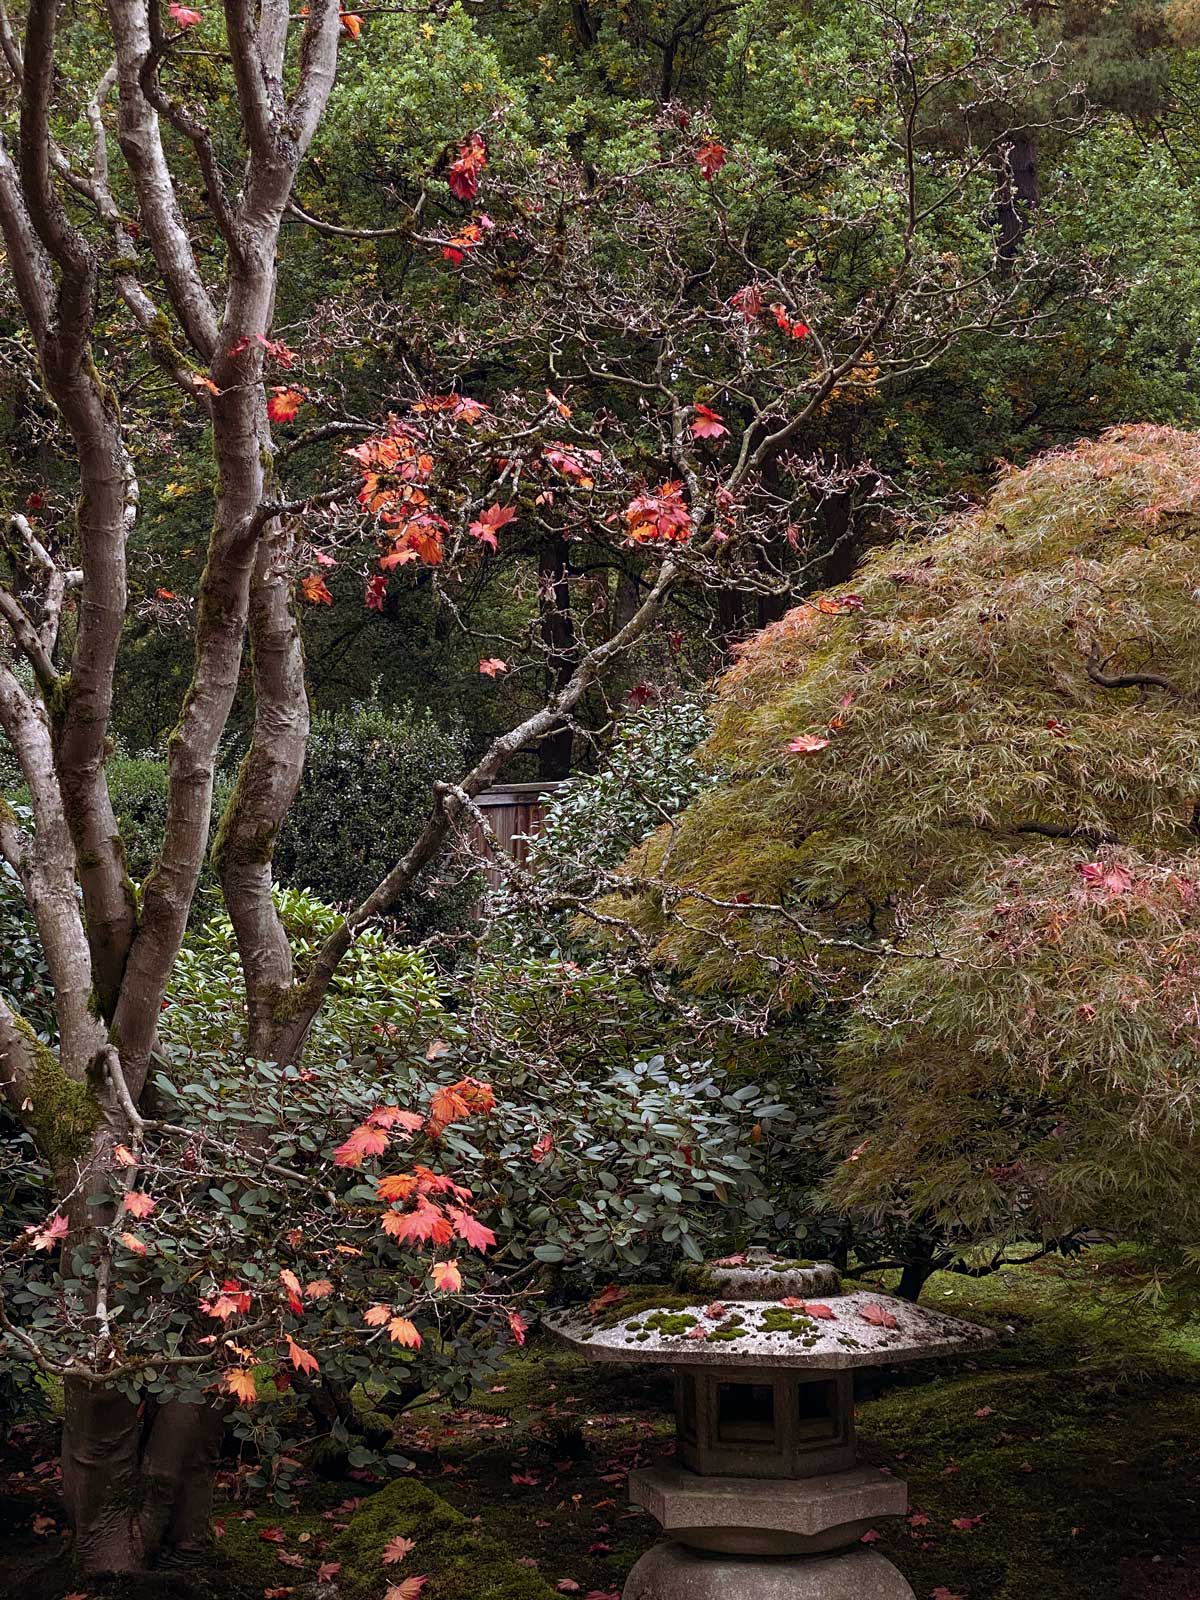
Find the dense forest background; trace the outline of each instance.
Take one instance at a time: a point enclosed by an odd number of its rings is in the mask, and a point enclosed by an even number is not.
[[[651,305],[667,261],[705,272],[703,230],[717,221],[760,259],[777,267],[805,240],[824,250],[813,271],[830,305],[846,308],[872,293],[895,224],[886,61],[871,61],[878,8],[858,3],[482,4],[367,13],[359,47],[344,49],[330,109],[285,224],[276,333],[300,358],[289,375],[348,416],[375,415],[393,393],[454,388],[489,402],[510,387],[543,385],[566,398],[580,430],[637,429],[638,390],[612,381],[556,333],[571,277],[555,247],[555,228],[633,303],[640,282]],[[625,688],[705,679],[735,641],[781,612],[790,596],[847,576],[863,548],[982,494],[998,466],[1123,420],[1192,423],[1196,414],[1198,82],[1194,7],[1140,0],[1050,5],[1030,0],[1008,25],[1011,56],[1051,63],[1028,75],[1026,103],[1013,103],[1021,79],[1003,78],[997,103],[965,105],[932,89],[921,104],[921,143],[943,154],[986,119],[1024,130],[951,210],[932,211],[919,243],[923,257],[961,264],[998,245],[1023,280],[1024,326],[972,327],[932,341],[910,326],[907,370],[834,396],[790,443],[789,454],[825,469],[820,491],[796,483],[801,532],[770,593],[729,586],[680,596],[673,620],[627,665]],[[340,713],[368,699],[408,724],[403,743],[455,741],[472,751],[544,691],[540,672],[495,682],[478,674],[478,636],[510,636],[538,626],[569,656],[573,617],[624,616],[646,580],[636,547],[528,530],[447,590],[428,568],[397,571],[378,610],[362,606],[363,563],[349,558],[326,576],[335,604],[306,607],[304,625],[311,695],[319,713]],[[145,418],[129,644],[122,658],[115,736],[123,756],[160,756],[179,711],[191,656],[187,609],[205,558],[211,469],[201,419],[184,415],[152,367],[131,359],[122,402]],[[11,320],[3,354],[3,485],[9,503],[31,505],[49,528],[70,514],[70,482],[58,465],[56,423]],[[543,224],[539,249],[498,248],[482,268],[452,265],[427,241],[453,235],[464,209],[438,178],[472,130],[486,138],[493,184],[486,200],[501,221],[534,206]],[[674,183],[638,209],[610,199],[605,182],[652,159],[664,119],[729,151],[719,182]],[[600,204],[557,223],[539,176],[564,161],[599,189]],[[512,771],[515,777],[559,776],[594,757],[580,737],[547,741]],[[205,94],[217,125],[229,89],[200,28],[187,58],[190,90]],[[101,44],[80,7],[72,47],[81,86],[102,71]],[[952,58],[967,20],[927,11],[922,49]],[[878,224],[818,240],[810,222],[867,206]],[[631,323],[620,335],[630,370],[653,359]],[[594,697],[584,721],[602,729],[612,709]],[[314,475],[328,457],[309,450]]]

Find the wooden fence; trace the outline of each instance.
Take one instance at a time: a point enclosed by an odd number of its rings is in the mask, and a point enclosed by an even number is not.
[[[528,853],[527,838],[538,832],[546,804],[558,785],[559,779],[543,782],[515,783],[491,789],[478,796],[476,802],[495,837],[496,845],[519,864],[524,864]],[[473,824],[467,835],[468,844],[475,854],[495,860],[494,851],[479,824]],[[499,887],[504,875],[500,865],[492,865],[486,871],[489,888]]]

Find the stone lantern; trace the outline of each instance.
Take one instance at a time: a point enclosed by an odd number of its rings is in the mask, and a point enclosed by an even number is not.
[[[832,1265],[788,1261],[757,1252],[711,1264],[705,1271],[712,1301],[687,1304],[664,1291],[663,1304],[624,1313],[619,1304],[592,1314],[566,1311],[549,1316],[547,1327],[594,1362],[667,1364],[675,1368],[676,1456],[630,1474],[630,1498],[657,1518],[668,1538],[641,1557],[626,1582],[623,1600],[913,1600],[913,1591],[894,1566],[859,1540],[878,1518],[907,1511],[906,1484],[887,1473],[856,1463],[852,1369],[908,1361],[984,1346],[990,1331],[890,1297],[858,1291],[845,1295]]]

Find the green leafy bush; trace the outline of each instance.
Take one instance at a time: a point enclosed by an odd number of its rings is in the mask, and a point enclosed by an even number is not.
[[[315,1021],[308,1042],[308,1055],[343,1060],[375,1050],[397,1035],[410,1037],[419,1025],[429,1026],[441,1007],[430,964],[420,952],[398,946],[377,929],[368,929],[356,938],[334,977],[328,1000]],[[237,1055],[242,1049],[245,1000],[243,976],[229,914],[220,912],[190,936],[177,961],[160,1025],[160,1036],[167,1045],[182,1047],[194,1054]],[[298,970],[303,972],[316,950],[340,920],[338,912],[303,891],[275,889],[275,901],[290,938]]]
[[[598,771],[569,778],[560,786],[545,813],[530,852],[530,863],[546,883],[573,892],[586,892],[596,881],[596,873],[619,862],[629,851],[715,779],[696,762],[694,753],[711,731],[704,699],[684,694],[639,708],[623,721]]]
[[[44,1039],[54,1039],[56,1032],[52,988],[40,942],[20,884],[7,862],[0,861],[0,997],[10,1003]],[[19,821],[27,826],[30,819],[22,807],[12,807]]]
[[[428,717],[366,705],[314,718],[301,789],[276,842],[275,863],[278,879],[336,905],[364,898],[414,841],[431,807],[433,782],[457,777],[463,764],[466,740],[460,729],[442,729]],[[452,864],[430,870],[395,906],[394,915],[414,939],[459,928],[468,917],[476,894],[474,878]]]
[[[152,755],[130,756],[115,754],[107,764],[109,788],[124,847],[127,870],[134,881],[140,884],[150,871],[161,843],[167,812],[168,774],[166,761]],[[210,828],[210,841],[232,786],[229,774],[218,773],[214,782],[213,818]],[[205,882],[214,887],[210,867],[205,867]]]

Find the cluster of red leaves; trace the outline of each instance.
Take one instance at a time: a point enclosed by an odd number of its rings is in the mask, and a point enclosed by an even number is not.
[[[363,18],[355,13],[340,12],[339,18],[342,29],[348,36],[356,40],[360,37],[363,25]]]
[[[628,539],[634,543],[672,542],[685,543],[691,538],[693,531],[691,516],[683,497],[683,483],[673,479],[660,485],[654,491],[637,496],[624,511]]]
[[[433,566],[442,561],[447,522],[429,508],[429,498],[425,488],[434,467],[433,456],[420,448],[420,439],[394,418],[389,421],[389,432],[346,450],[345,454],[362,468],[362,478],[357,501],[389,531],[389,547],[379,562],[382,573],[417,560]],[[382,589],[377,608],[382,610]]]
[[[769,308],[780,331],[791,338],[802,339],[809,335],[810,329],[803,321],[793,320],[786,307],[779,303],[774,303]]]
[[[493,229],[494,225],[490,217],[485,213],[481,213],[472,221],[465,224],[445,242],[442,251],[443,257],[455,266],[461,266],[467,255],[482,243],[487,233]]]
[[[600,450],[578,448],[559,441],[551,441],[543,448],[542,457],[547,465],[571,481],[580,489],[589,490],[594,487],[594,468],[602,459]]]
[[[496,1243],[495,1235],[474,1214],[472,1192],[447,1175],[416,1161],[411,1170],[378,1176],[373,1183],[381,1205],[380,1228],[393,1241],[408,1248],[449,1246],[457,1241],[482,1253]],[[491,1086],[476,1079],[466,1078],[433,1090],[427,1115],[388,1105],[375,1107],[332,1153],[335,1166],[360,1169],[366,1160],[384,1155],[398,1138],[411,1138],[419,1132],[434,1140],[450,1125],[490,1113],[496,1101]],[[223,1333],[219,1343],[238,1364],[227,1367],[219,1386],[245,1406],[258,1400],[254,1367],[264,1360],[266,1352],[250,1350]],[[276,1291],[255,1291],[265,1302],[279,1298],[293,1316],[303,1314],[308,1303],[334,1294],[334,1283],[322,1277],[305,1284],[291,1268],[282,1268]],[[199,1303],[201,1312],[224,1325],[251,1313],[256,1294],[231,1277]],[[369,1307],[362,1318],[368,1327],[386,1329],[389,1340],[403,1348],[420,1349],[423,1341],[417,1325],[397,1307],[380,1303]],[[320,1369],[318,1359],[285,1329],[280,1333],[281,1356],[297,1373],[316,1374]],[[439,1293],[458,1293],[464,1285],[457,1258],[431,1262],[429,1278]],[[509,1325],[517,1342],[525,1340],[525,1323],[516,1312],[509,1313]],[[278,1389],[286,1386],[277,1370],[274,1380]],[[201,1342],[217,1343],[217,1334]]]
[[[730,297],[729,305],[740,314],[747,324],[754,324],[767,310],[772,315],[779,330],[789,337],[799,340],[808,337],[811,331],[808,325],[801,320],[795,319],[782,303],[775,302],[767,306],[761,284],[753,282],[740,288]]]
[[[298,357],[283,341],[271,340],[260,333],[256,333],[252,336],[243,336],[230,346],[228,354],[232,357],[236,357],[246,352],[254,342],[263,349],[267,357],[283,369],[290,369],[296,362]]]
[[[481,134],[473,133],[459,149],[456,158],[448,169],[447,180],[452,193],[460,200],[468,201],[474,197],[478,190],[480,176],[487,164],[487,145]]]

